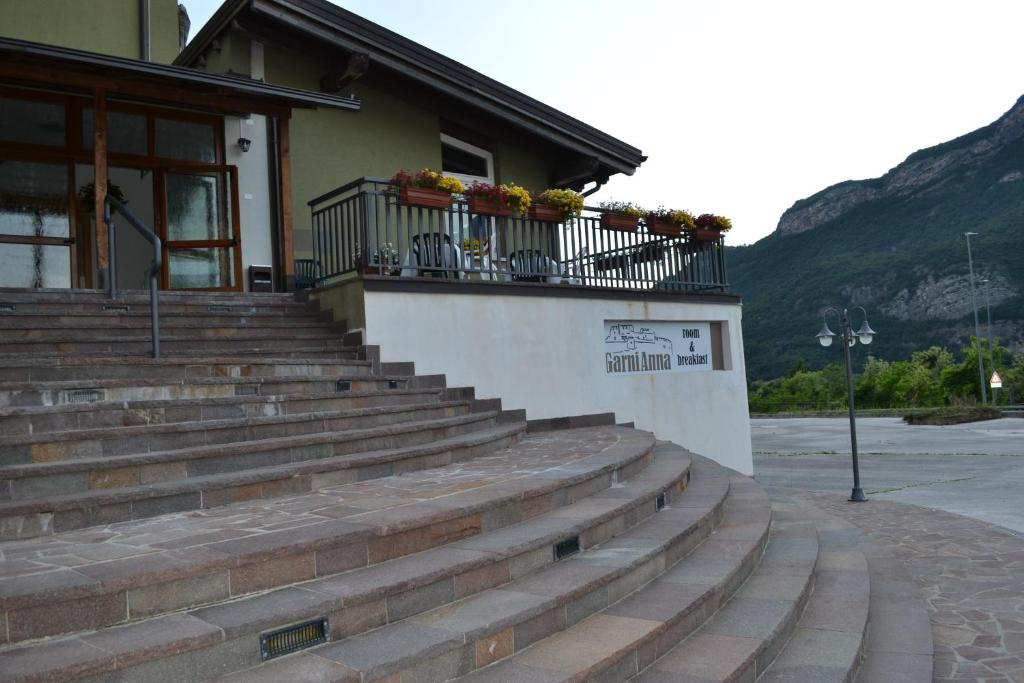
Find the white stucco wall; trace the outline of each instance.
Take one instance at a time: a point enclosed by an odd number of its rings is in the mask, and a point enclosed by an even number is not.
[[[505,408],[525,408],[530,419],[614,411],[618,422],[634,421],[637,426],[747,474],[753,473],[741,325],[741,308],[738,304],[671,303],[558,297],[448,294],[365,291],[366,343],[380,345],[383,361],[415,361],[417,373],[446,373],[449,386],[475,386],[479,398],[501,397]],[[603,346],[605,320],[703,321],[722,322],[724,370],[650,375],[608,375]]]
[[[273,252],[271,230],[271,207],[268,169],[269,160],[267,144],[267,117],[252,114],[249,118],[225,117],[225,152],[226,164],[238,166],[239,211],[243,284],[246,291],[249,287],[248,265],[273,265]],[[242,153],[236,141],[243,136],[252,141],[249,151]]]

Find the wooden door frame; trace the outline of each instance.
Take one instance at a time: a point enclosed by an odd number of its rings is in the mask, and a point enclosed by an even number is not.
[[[175,249],[227,247],[233,250],[233,286],[223,287],[177,289],[173,291],[241,291],[245,288],[242,279],[241,232],[238,187],[238,168],[233,165],[206,165],[189,164],[169,166],[155,170],[154,175],[155,190],[154,195],[154,212],[157,225],[157,234],[161,237],[164,263],[161,274],[161,288],[170,291],[170,250]],[[174,241],[168,240],[168,208],[166,190],[166,177],[168,173],[177,174],[203,174],[216,176],[219,191],[226,190],[230,203],[230,214],[229,218],[233,235],[232,239]],[[225,173],[228,179],[227,187],[224,186]]]

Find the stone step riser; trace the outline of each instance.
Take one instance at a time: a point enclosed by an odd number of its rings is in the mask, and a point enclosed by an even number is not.
[[[368,392],[385,393],[391,388],[404,389],[444,389],[444,376],[420,376],[397,378],[376,377],[369,374],[368,365],[360,374],[354,372],[311,374],[307,377],[262,377],[257,381],[222,382],[208,383],[183,381],[179,383],[118,386],[104,386],[102,382],[82,381],[81,385],[72,389],[39,390],[35,389],[0,389],[0,407],[60,406],[74,402],[72,391],[79,389],[94,389],[102,392],[101,400],[119,402],[188,399],[227,398],[257,390],[260,395],[275,395],[298,396],[331,393],[339,394]],[[348,383],[348,389],[338,388],[338,382]]]
[[[306,312],[285,316],[270,314],[252,314],[248,313],[230,314],[197,314],[193,312],[169,313],[161,311],[160,324],[162,331],[177,329],[199,329],[213,327],[248,327],[268,329],[314,327],[329,329],[334,325],[324,314]],[[106,328],[145,331],[150,330],[150,319],[148,310],[135,313],[76,314],[50,315],[46,313],[20,315],[9,313],[0,313],[0,330],[50,330],[78,328],[92,330],[97,330]]]
[[[0,365],[0,382],[27,382],[82,381],[86,387],[91,380],[131,380],[143,377],[147,380],[187,380],[205,378],[291,377],[302,376],[317,377],[329,375],[336,375],[345,377],[370,375],[373,369],[369,364],[352,359],[326,360],[312,359],[309,363],[295,362],[277,363],[256,358],[251,362],[240,361],[234,363],[188,364],[184,363],[164,364],[135,364],[130,358],[121,363],[111,363],[90,365],[70,364],[66,365],[54,364],[21,367]]]
[[[295,622],[327,615],[331,626],[331,641],[338,641],[444,606],[449,598],[437,589],[438,584],[471,585],[473,594],[495,588],[552,564],[554,559],[546,546],[512,555],[485,573],[479,568],[430,585],[387,595],[369,603],[342,605],[343,600],[325,601],[314,608],[283,610],[274,623],[261,623],[257,629],[236,629],[227,634],[225,647],[248,654],[244,667],[258,666],[259,662],[260,633]],[[677,561],[705,538],[720,518],[720,507],[713,511],[705,522],[681,532],[668,546],[645,561],[617,572],[566,602],[513,624],[503,623],[502,632],[518,632],[521,638],[541,638],[545,627],[554,630],[556,624],[565,625],[567,614],[578,620],[598,609],[593,595],[598,591],[609,603],[634,590],[668,565]],[[638,502],[635,508],[589,527],[581,535],[584,548],[600,545],[656,515],[654,500],[648,497]],[[182,660],[192,659],[197,665],[209,655],[201,649],[178,655],[180,664],[190,668],[193,680],[211,680],[197,666],[191,667]],[[454,656],[451,651],[435,658],[443,663],[453,659],[482,659],[477,643],[468,643]],[[385,680],[402,680],[419,672],[432,670],[432,661],[426,660],[388,676]],[[143,665],[119,672],[129,680],[145,681],[156,665]],[[680,495],[684,483],[678,480],[665,488],[670,500]],[[453,598],[468,597],[453,590]],[[476,642],[486,642],[489,636],[483,635]],[[239,672],[240,680],[244,680],[246,672]],[[378,680],[371,675],[366,680]]]
[[[319,333],[313,336],[304,336],[294,339],[284,330],[276,336],[269,336],[265,333],[244,338],[170,339],[165,335],[161,334],[161,351],[167,353],[193,352],[197,355],[216,355],[220,353],[233,353],[242,349],[262,351],[270,356],[279,351],[284,352],[298,348],[331,351],[343,351],[344,347],[336,336]],[[146,355],[151,351],[152,343],[148,336],[140,337],[135,335],[130,339],[110,339],[70,341],[7,341],[6,336],[0,344],[0,353],[6,354],[57,355],[67,356],[112,353]]]
[[[64,410],[31,414],[0,415],[0,433],[11,436],[56,432],[69,430],[126,427],[187,422],[284,416],[311,412],[338,411],[436,402],[442,399],[437,391],[410,393],[395,391],[352,396],[337,393],[323,394],[308,398],[285,395],[272,395],[268,397],[233,397],[225,399],[211,399],[207,402],[141,401],[126,406],[107,402],[82,406],[66,405]],[[443,400],[473,399],[469,396]]]
[[[494,419],[453,426],[411,430],[392,435],[342,439],[332,442],[285,446],[269,450],[258,447],[257,436],[252,436],[253,448],[250,452],[204,452],[201,457],[187,449],[219,445],[237,447],[246,435],[246,430],[206,435],[200,433],[191,439],[174,435],[143,439],[120,446],[134,454],[133,447],[175,446],[183,450],[172,452],[173,457],[161,458],[155,462],[144,462],[147,458],[136,458],[127,463],[119,459],[95,463],[87,469],[78,469],[73,457],[44,461],[54,452],[44,449],[30,449],[28,462],[65,462],[72,467],[59,473],[34,475],[29,471],[19,472],[25,476],[0,479],[0,501],[28,501],[40,498],[147,485],[285,464],[355,454],[366,451],[424,445],[433,441],[494,426]],[[360,427],[369,428],[401,424],[410,420],[408,416],[387,415],[360,419]],[[425,412],[421,419],[443,419],[466,413],[464,408],[437,408]],[[292,427],[297,434],[274,433],[273,437],[300,437],[318,434],[328,430],[301,423]],[[340,419],[341,429],[355,429],[354,420]],[[270,432],[289,431],[275,425],[264,431]],[[366,466],[359,471],[365,475],[373,470]],[[101,454],[92,456],[101,458],[110,454]],[[190,444],[192,440],[206,442]],[[25,452],[17,454],[23,460]]]
[[[208,340],[246,340],[250,338],[266,339],[281,336],[289,339],[304,340],[309,339],[330,340],[337,345],[338,339],[324,323],[304,323],[298,324],[284,324],[277,326],[263,326],[258,323],[222,324],[209,324],[202,326],[189,326],[161,325],[162,345],[181,343],[172,340],[193,340],[197,342]],[[57,343],[106,342],[130,343],[135,342],[150,342],[149,327],[102,324],[95,327],[63,326],[50,328],[0,327],[0,331],[4,344],[11,343],[45,342],[49,344]],[[293,346],[301,345],[298,341]]]
[[[92,303],[104,305],[115,304],[128,304],[148,307],[150,299],[148,290],[136,290],[126,289],[118,290],[116,298],[111,300],[108,292],[101,290],[84,290],[76,289],[54,290],[15,290],[6,288],[0,290],[0,302],[7,303],[42,304],[81,304]],[[157,295],[160,305],[188,304],[193,306],[220,305],[244,306],[257,305],[272,307],[293,307],[304,308],[306,304],[297,300],[293,294],[269,294],[234,292],[204,292],[192,291],[184,292],[162,291]]]
[[[305,416],[260,418],[256,423],[226,424],[153,425],[130,428],[112,428],[99,431],[93,430],[78,436],[73,432],[33,436],[19,441],[18,437],[0,439],[0,466],[71,461],[84,458],[103,458],[284,437],[294,437],[325,432],[338,432],[404,422],[456,416],[469,412],[469,405],[455,406],[410,406],[397,412],[363,415],[325,415],[325,411]]]
[[[651,462],[649,451],[620,468],[604,472],[567,488],[516,501],[495,509],[490,516],[478,512],[444,523],[445,530],[434,527],[400,530],[355,541],[360,550],[356,553],[351,539],[319,546],[314,550],[300,550],[291,555],[268,554],[269,559],[246,557],[243,565],[206,572],[201,583],[226,587],[222,594],[208,597],[206,602],[217,602],[304,580],[321,579],[460,541],[525,520],[537,514],[569,506],[611,486],[615,482],[629,479]],[[520,548],[486,565],[468,567],[462,572],[440,577],[426,585],[396,584],[382,593],[374,591],[360,599],[340,597],[314,606],[299,604],[283,607],[275,622],[232,635],[253,653],[259,653],[259,631],[329,613],[334,641],[435,608],[448,600],[437,589],[439,583],[455,586],[468,595],[489,589],[553,563],[549,544]],[[113,624],[186,608],[203,609],[196,596],[197,575],[179,577],[161,584],[132,587],[87,599],[109,614],[111,602],[124,612]],[[646,496],[614,514],[593,519],[580,533],[583,547],[598,545],[656,514],[653,496]],[[13,625],[11,642],[17,642],[21,635],[40,637],[38,622],[27,623],[30,607],[7,609],[8,623]],[[674,545],[661,551],[677,559],[710,533],[711,522],[684,531]],[[669,501],[680,495],[685,487],[685,476],[664,484]],[[276,584],[270,568],[306,566],[305,573],[281,572],[289,578]],[[160,594],[162,601],[145,600],[145,610],[137,608],[142,595]],[[628,583],[637,584],[624,569],[618,579],[622,591]],[[35,604],[34,609],[59,609],[60,601]],[[651,573],[651,565],[633,568],[633,574]],[[578,609],[586,609],[585,596],[577,598]],[[357,555],[363,559],[353,567],[351,558]],[[204,657],[203,650],[196,649],[190,655]],[[345,562],[344,566],[339,565],[339,550]],[[665,558],[651,560],[661,566]]]
[[[258,482],[204,484],[199,489],[184,492],[152,493],[143,498],[111,492],[113,500],[97,502],[84,499],[80,505],[64,506],[60,509],[0,515],[0,541],[32,538],[94,526],[148,518],[170,513],[218,507],[236,502],[302,494],[328,486],[378,478],[435,467],[472,458],[509,447],[520,438],[521,432],[507,429],[507,433],[481,440],[479,444],[437,449],[425,448],[423,453],[366,465],[348,462],[330,467],[302,473],[285,472],[277,476],[261,478]],[[314,460],[299,464],[316,464]]]

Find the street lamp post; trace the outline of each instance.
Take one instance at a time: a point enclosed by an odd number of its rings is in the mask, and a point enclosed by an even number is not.
[[[986,330],[986,337],[989,354],[989,365],[992,372],[995,372],[996,368],[994,361],[994,353],[991,334],[991,316],[989,286],[989,279],[985,278],[980,281],[984,284],[985,294],[986,316],[987,321]],[[996,405],[996,396],[997,390],[994,386],[992,389],[992,403]]]
[[[980,233],[972,232],[965,232],[969,261],[970,283],[971,294],[975,328],[975,336],[978,354],[979,373],[982,402],[983,404],[987,403],[987,393],[985,385],[985,379],[979,326],[979,322],[975,291],[973,265],[970,241],[970,236],[976,236]]]
[[[853,479],[853,487],[849,501],[854,502],[863,502],[867,500],[860,483],[855,414],[853,378],[850,354],[850,349],[859,339],[862,344],[867,345],[871,343],[876,333],[870,326],[867,320],[866,310],[862,307],[855,306],[861,310],[864,316],[864,322],[855,334],[852,330],[847,309],[840,310],[829,307],[823,313],[823,328],[816,336],[822,346],[826,347],[830,346],[837,335],[831,331],[824,318],[830,312],[839,316],[844,354],[848,394],[848,404],[852,457]]]

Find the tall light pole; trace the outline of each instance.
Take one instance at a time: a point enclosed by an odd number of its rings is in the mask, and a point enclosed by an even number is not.
[[[992,372],[996,372],[996,367],[994,363],[994,351],[992,343],[991,330],[991,315],[989,289],[989,279],[985,278],[980,281],[984,284],[985,294],[986,316],[987,320],[986,333],[986,337],[989,354],[989,365]],[[992,387],[992,403],[996,404],[996,395],[997,389]]]
[[[848,403],[854,484],[849,501],[854,502],[863,502],[867,500],[860,483],[856,430],[852,367],[850,355],[850,349],[859,338],[862,344],[867,345],[871,343],[875,334],[868,323],[866,311],[863,307],[857,306],[864,315],[863,323],[857,332],[853,333],[846,308],[841,312],[837,309],[829,307],[823,311],[823,328],[816,336],[820,344],[824,347],[830,347],[836,335],[828,326],[825,317],[830,312],[839,316],[845,364],[848,394]]]
[[[978,353],[979,374],[982,400],[983,404],[987,403],[987,393],[985,385],[985,380],[981,344],[978,313],[975,292],[973,265],[970,241],[970,236],[976,236],[980,233],[972,232],[965,232],[969,261],[970,283],[971,294],[975,328],[975,336]]]

